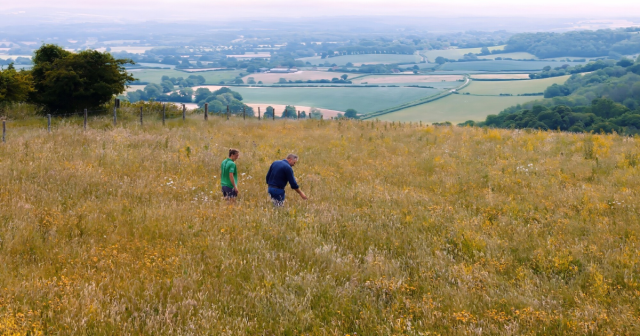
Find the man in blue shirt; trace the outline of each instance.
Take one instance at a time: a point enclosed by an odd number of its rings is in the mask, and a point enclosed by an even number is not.
[[[266,179],[268,186],[268,191],[275,206],[282,206],[285,199],[285,188],[288,182],[290,184],[291,188],[299,194],[303,200],[308,200],[307,196],[301,191],[295,179],[292,167],[298,162],[298,156],[293,154],[289,154],[286,159],[273,162],[267,174]]]

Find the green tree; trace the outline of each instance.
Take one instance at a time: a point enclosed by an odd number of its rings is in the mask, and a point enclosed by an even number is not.
[[[342,80],[346,81],[348,78],[348,74],[343,74],[341,77]]]
[[[269,106],[265,109],[264,118],[273,118],[274,112],[274,108],[271,106]]]
[[[166,80],[161,83],[162,90],[163,88],[163,93],[167,93],[173,91],[174,87],[173,83],[171,81],[167,80]]]
[[[282,84],[287,83],[287,80],[284,78],[280,78],[278,83]]]
[[[297,118],[297,111],[295,107],[296,106],[287,105],[285,108],[285,110],[283,112],[282,118]]]
[[[320,110],[316,108],[311,108],[309,115],[309,118],[314,119],[321,119],[323,115],[322,114]]]
[[[256,82],[254,78],[255,77],[248,77],[247,82],[247,84],[256,84]]]
[[[0,104],[4,103],[23,102],[27,101],[30,93],[33,91],[33,85],[30,73],[26,71],[17,71],[11,63],[6,70],[0,70]]]
[[[358,112],[354,109],[347,109],[345,112],[344,116],[345,118],[354,119],[359,119]]]
[[[447,62],[447,59],[441,56],[437,56],[439,57],[436,57],[435,61],[436,63],[441,65]]]
[[[146,86],[145,85],[144,91],[147,97],[147,99],[156,99],[162,95],[163,94],[163,90],[161,86],[157,84],[153,83]]]
[[[70,111],[76,111],[86,108],[93,108],[104,104],[111,100],[114,95],[119,95],[125,91],[127,83],[135,80],[124,68],[124,64],[133,64],[132,60],[116,59],[110,54],[91,50],[87,50],[76,53],[71,53],[56,45],[46,44],[36,51],[33,60],[34,66],[32,70],[35,91],[30,94],[29,100],[34,103],[45,106],[52,114],[58,114]]]
[[[213,94],[212,93],[208,88],[198,88],[195,92],[195,102],[198,103],[204,100]]]

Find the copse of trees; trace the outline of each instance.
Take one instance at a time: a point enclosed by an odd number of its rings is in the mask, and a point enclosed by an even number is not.
[[[96,108],[110,101],[113,97],[125,91],[126,85],[135,79],[125,69],[123,65],[133,63],[125,59],[115,59],[111,54],[88,50],[77,53],[71,53],[56,45],[46,44],[36,50],[33,60],[33,69],[28,71],[18,71],[11,65],[5,70],[0,71],[0,103],[26,102],[38,105],[42,110],[54,115],[78,111],[87,108]]]
[[[246,104],[242,103],[243,98],[240,93],[233,91],[226,87],[224,87],[212,92],[207,88],[200,88],[195,91],[195,101],[200,108],[204,108],[204,104],[208,102],[209,110],[213,113],[226,113],[228,105],[231,114],[242,114],[244,110],[247,116],[254,116],[254,109]]]
[[[127,83],[135,80],[125,69],[124,64],[132,64],[132,60],[116,59],[110,54],[91,50],[87,50],[76,53],[71,53],[56,45],[46,44],[36,51],[33,60],[34,65],[31,73],[34,89],[29,95],[28,101],[42,106],[51,114],[62,114],[87,108],[94,108],[109,102],[113,97],[125,91]]]

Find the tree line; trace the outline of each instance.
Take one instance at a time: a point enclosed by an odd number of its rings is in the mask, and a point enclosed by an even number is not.
[[[575,132],[614,132],[626,134],[640,134],[640,56],[635,62],[629,61],[620,62],[584,75],[574,74],[562,85],[555,84],[547,88],[544,93],[545,97],[550,99],[535,101],[522,105],[513,106],[496,115],[489,115],[484,122],[477,123],[469,121],[460,125],[470,125],[520,129],[525,128],[560,130]]]
[[[607,29],[592,31],[574,31],[563,33],[540,32],[536,33],[523,33],[517,34],[509,38],[503,52],[528,52],[540,58],[567,57],[565,56],[584,57],[612,56],[617,59],[623,55],[634,54],[640,52],[640,34],[636,34],[639,28],[627,28],[615,30]]]

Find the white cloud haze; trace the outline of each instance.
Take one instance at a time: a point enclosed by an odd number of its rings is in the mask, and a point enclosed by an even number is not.
[[[95,1],[59,0],[54,2],[39,0],[27,0],[3,5],[0,9],[19,9],[27,12],[47,8],[76,14],[85,12],[96,16],[101,12],[111,16],[117,13],[123,17],[134,15],[139,19],[184,19],[227,18],[231,15],[238,17],[300,17],[370,15],[419,16],[427,17],[444,16],[458,17],[471,16],[571,17],[591,18],[632,17],[640,16],[640,1],[619,0],[615,1],[546,0],[530,1],[494,0],[477,1],[463,0],[438,1],[400,0],[309,0],[305,1],[279,0],[264,1],[252,0],[219,1],[203,0],[129,0]]]

